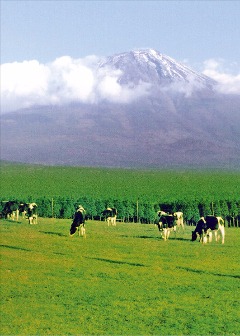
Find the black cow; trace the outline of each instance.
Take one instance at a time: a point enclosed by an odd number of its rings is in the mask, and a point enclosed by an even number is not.
[[[15,217],[17,221],[18,219],[19,211],[18,209],[19,205],[17,201],[7,201],[5,204],[3,209],[2,212],[4,218],[7,219],[15,220]]]
[[[197,223],[196,227],[194,231],[192,231],[192,241],[196,240],[199,235],[200,239],[200,242],[205,243],[207,243],[207,241],[211,242],[212,240],[212,231],[214,232],[215,236],[215,240],[218,242],[219,238],[218,232],[220,231],[222,238],[222,244],[224,244],[225,234],[224,221],[221,217],[209,216],[204,217],[201,217],[199,221]]]
[[[176,227],[175,218],[173,215],[165,213],[165,212],[160,211],[158,212],[159,220],[157,224],[159,231],[162,232],[162,237],[165,241],[169,238],[171,230],[172,232],[173,230],[176,234]]]
[[[80,205],[76,212],[75,213],[73,219],[73,221],[70,228],[70,234],[71,236],[75,234],[76,231],[78,231],[78,235],[81,236],[79,235],[86,237],[85,228],[86,213],[84,208]]]
[[[107,220],[108,227],[109,225],[116,226],[117,210],[116,208],[108,208],[106,209],[102,212],[103,217],[104,215],[106,222]]]

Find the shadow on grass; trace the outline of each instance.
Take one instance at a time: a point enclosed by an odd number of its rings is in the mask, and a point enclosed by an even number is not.
[[[40,231],[38,232],[50,235],[53,235],[66,237],[68,235],[66,234],[61,233],[57,232],[45,231]]]
[[[139,236],[131,236],[131,237],[131,238],[144,239],[151,239],[155,240],[158,239],[162,239],[159,235],[159,237],[156,236],[155,238],[154,236],[140,235],[141,236],[137,235]],[[121,237],[125,238],[129,238],[130,237],[129,235],[121,235]]]
[[[6,248],[14,249],[17,250],[21,250],[31,252],[32,250],[20,247],[15,246],[3,245],[1,244],[0,246]]]
[[[17,222],[17,220],[3,219],[5,222],[13,224],[22,224],[23,222],[18,220]]]
[[[139,236],[135,236],[134,238],[147,239],[157,239],[161,237],[154,237],[143,235]]]
[[[185,241],[191,241],[191,238],[186,238],[178,237],[174,238],[176,237],[172,237],[173,240],[183,241],[187,242]]]
[[[164,239],[160,236],[152,236],[142,235],[140,236],[132,236],[133,238],[144,239],[162,240]],[[178,237],[170,236],[168,240],[173,240],[184,241],[186,242],[191,240],[190,238],[186,238]],[[127,237],[127,238],[130,236],[121,236],[123,237]]]
[[[145,267],[145,265],[144,264],[136,263],[127,262],[115,260],[101,258],[85,257],[88,259],[97,260],[110,263],[117,264],[121,264],[140,267]]]
[[[177,267],[177,269],[186,270],[184,271],[192,272],[200,274],[205,274],[217,276],[224,277],[228,277],[240,279],[240,276],[238,275],[223,274],[210,272],[208,271],[193,269],[186,267],[179,267],[181,266]]]

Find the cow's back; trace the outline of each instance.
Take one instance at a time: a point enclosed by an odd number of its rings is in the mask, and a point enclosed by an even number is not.
[[[206,220],[207,226],[209,229],[214,230],[218,229],[218,221],[217,217],[213,216],[206,216]]]
[[[174,217],[171,215],[164,215],[160,217],[160,220],[162,223],[163,228],[170,228],[174,227]]]

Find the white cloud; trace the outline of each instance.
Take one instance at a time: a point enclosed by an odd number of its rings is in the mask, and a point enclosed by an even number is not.
[[[196,91],[201,90],[204,86],[203,82],[202,82],[193,75],[191,75],[189,74],[186,78],[186,80],[177,80],[169,85],[165,86],[164,90],[167,91],[171,90],[173,92],[178,92],[184,94],[185,97],[190,97],[194,91]]]
[[[49,104],[56,105],[68,103],[74,101],[88,103],[96,102],[103,99],[114,102],[122,102],[127,103],[143,95],[147,94],[149,86],[145,83],[141,83],[137,86],[133,87],[119,84],[118,80],[121,74],[121,71],[107,67],[103,68],[98,68],[99,58],[95,56],[89,56],[83,59],[74,59],[68,56],[63,56],[47,64],[41,64],[35,60],[25,61],[20,63],[16,62],[1,65],[1,111],[6,112],[35,105],[45,105]]]
[[[225,61],[221,60],[210,59],[204,62],[204,67],[203,74],[213,79],[218,82],[217,86],[217,90],[222,93],[229,94],[240,94],[240,76],[239,69],[237,73],[232,72],[233,67],[236,67],[236,64],[233,64],[227,67],[224,62]]]
[[[1,65],[1,108],[4,112],[4,110],[13,109],[18,106],[24,107],[28,107],[37,102],[40,104],[44,102],[47,93],[49,76],[50,76],[49,69],[45,66],[38,63],[38,62],[34,60],[32,61],[25,61],[21,63],[15,62]]]
[[[150,83],[140,82],[137,86],[130,83],[127,85],[123,85],[118,82],[121,75],[121,71],[108,67],[99,68],[100,58],[94,55],[79,59],[74,59],[68,56],[59,57],[51,63],[41,64],[36,60],[8,63],[1,65],[1,111],[6,112],[37,105],[60,105],[72,102],[94,103],[103,100],[114,102],[128,103],[142,96],[147,95],[150,91],[151,87]],[[227,64],[222,60],[211,59],[204,62],[202,73],[218,81],[217,87],[218,91],[226,94],[234,93],[240,93],[240,83],[239,64]],[[166,87],[165,90],[170,90],[184,93],[186,96],[190,96],[194,90],[201,89],[201,83],[194,78],[188,77],[188,83],[176,82]]]

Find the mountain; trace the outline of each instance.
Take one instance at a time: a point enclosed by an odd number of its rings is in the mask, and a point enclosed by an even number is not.
[[[108,67],[110,66],[121,70],[122,74],[119,80],[120,84],[125,84],[132,83],[137,84],[142,81],[150,84],[156,87],[160,86],[161,87],[177,83],[182,84],[194,84],[196,88],[202,89],[207,88],[212,89],[216,82],[204,75],[198,74],[186,66],[165,55],[159,53],[151,48],[146,50],[137,50],[123,53],[108,57],[107,59],[100,64],[100,68]]]
[[[167,56],[163,55],[152,49],[131,51],[108,57],[99,63],[97,71],[105,75],[104,79],[109,80],[109,73],[113,71],[117,80],[110,83],[115,91],[120,90],[118,99],[100,99],[92,103],[83,103],[73,102],[67,105],[59,106],[37,106],[1,115],[1,158],[5,160],[32,163],[91,166],[162,168],[202,168],[219,168],[228,169],[240,167],[240,95],[230,95],[217,93],[217,83],[211,79],[190,69]]]

